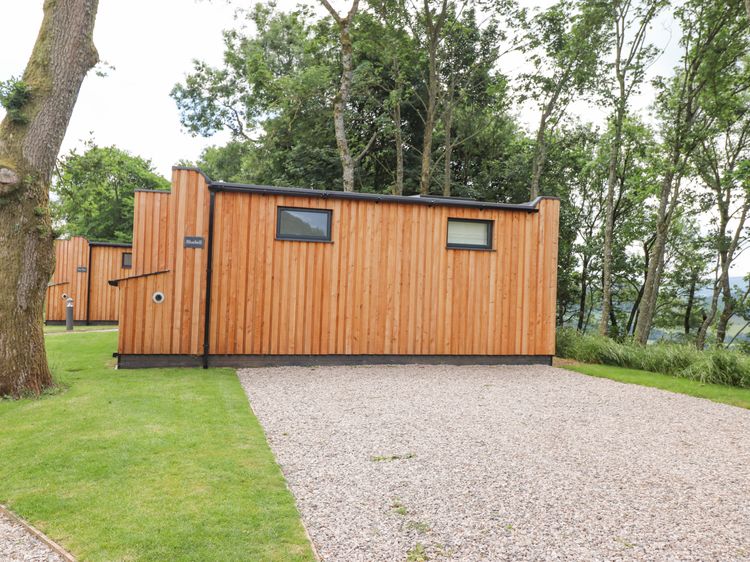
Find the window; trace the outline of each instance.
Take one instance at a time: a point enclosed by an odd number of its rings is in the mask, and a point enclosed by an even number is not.
[[[277,213],[277,225],[276,238],[282,240],[319,241],[331,241],[331,210],[321,209],[306,209],[283,207],[279,207]]]
[[[447,248],[474,249],[492,249],[492,229],[493,221],[465,219],[448,218]]]
[[[128,269],[132,268],[132,253],[128,252],[126,252],[122,254],[122,262],[121,264],[123,269]]]

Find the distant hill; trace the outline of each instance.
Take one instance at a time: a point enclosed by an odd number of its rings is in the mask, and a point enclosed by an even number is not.
[[[736,286],[745,287],[747,286],[743,276],[730,276],[730,284],[732,287]],[[712,295],[712,287],[704,287],[697,292],[698,297],[706,299],[710,299]]]

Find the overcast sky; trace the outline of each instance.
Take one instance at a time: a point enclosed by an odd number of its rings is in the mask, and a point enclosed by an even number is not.
[[[221,31],[232,27],[235,6],[250,6],[253,1],[229,3],[225,0],[204,1],[188,0],[100,0],[95,30],[95,41],[101,60],[114,67],[105,78],[91,73],[84,81],[62,149],[64,153],[92,137],[101,145],[114,145],[151,160],[160,173],[169,178],[171,166],[181,160],[195,160],[205,146],[224,143],[228,137],[220,134],[209,139],[192,137],[181,129],[177,107],[168,92],[190,72],[193,58],[215,64],[221,63],[223,48]],[[0,13],[3,19],[3,30],[0,34],[0,81],[22,73],[37,35],[42,16],[43,0],[0,0]],[[667,13],[655,23],[650,39],[665,51],[652,66],[650,75],[669,74],[678,57],[678,31]],[[603,110],[579,101],[572,110],[586,119],[601,122],[604,116]],[[511,76],[525,65],[522,55],[511,55],[501,61],[499,70]],[[646,109],[653,99],[653,91],[647,84],[633,102],[635,108]],[[536,119],[536,113],[530,108],[520,108],[517,113],[522,122],[533,128]],[[736,272],[740,274],[750,270],[750,254],[740,258]],[[551,0],[521,0],[529,7],[550,5]],[[279,9],[293,9],[295,0],[277,0]],[[334,3],[344,11],[345,0]]]
[[[217,65],[221,62],[223,50],[221,31],[233,26],[234,6],[223,0],[206,1],[186,0],[101,0],[95,28],[95,41],[101,60],[113,66],[106,77],[99,77],[92,73],[85,79],[62,149],[66,152],[92,136],[101,145],[115,145],[152,160],[159,172],[168,177],[172,165],[182,159],[195,160],[204,146],[223,142],[227,137],[195,138],[181,130],[178,112],[169,92],[192,68],[191,60],[198,58]],[[43,0],[0,0],[0,13],[3,17],[3,31],[0,35],[0,81],[22,73],[37,35],[42,16]],[[521,56],[510,56],[501,61],[501,71],[511,74],[524,64]],[[670,32],[658,28],[654,34],[655,40],[662,45],[670,44]],[[601,114],[581,102],[574,110],[590,118]],[[521,111],[519,115],[524,122],[531,123],[535,120],[532,111]],[[657,65],[668,72],[672,57],[664,57]],[[281,0],[276,3],[281,9],[294,7],[294,0]],[[550,0],[527,0],[529,6],[548,5]],[[648,102],[649,94],[647,90],[638,105]],[[233,4],[248,7],[253,0]],[[338,5],[344,10],[345,0],[339,0]]]

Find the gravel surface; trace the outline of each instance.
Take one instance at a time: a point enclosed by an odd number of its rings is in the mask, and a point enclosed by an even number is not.
[[[466,560],[750,560],[750,411],[640,386],[622,384],[549,367],[379,366],[247,369],[238,373],[285,475],[316,548],[325,561]]]
[[[49,548],[46,544],[27,532],[25,528],[0,512],[0,561],[7,562],[64,562],[63,558]]]

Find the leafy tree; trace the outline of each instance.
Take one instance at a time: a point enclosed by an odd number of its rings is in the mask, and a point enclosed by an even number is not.
[[[621,157],[623,128],[630,97],[644,81],[646,67],[656,54],[656,50],[647,42],[647,32],[655,17],[666,4],[666,0],[613,0],[610,7],[611,11],[610,26],[614,40],[613,59],[610,65],[614,92],[607,89],[605,94],[612,107],[611,122],[612,136],[608,168],[607,194],[604,218],[604,233],[602,267],[602,313],[598,331],[603,335],[607,334],[610,321],[613,317],[611,313],[613,252],[615,213],[615,191],[618,178],[617,173]]]
[[[134,193],[136,189],[169,189],[169,181],[155,173],[151,162],[115,147],[99,147],[93,141],[89,141],[84,152],[80,154],[74,149],[61,159],[52,186],[52,192],[58,197],[51,204],[52,216],[63,234],[84,236],[93,240],[101,240],[127,242],[132,241]]]
[[[600,0],[585,0],[578,2],[560,0],[524,24],[524,38],[523,51],[533,68],[533,72],[522,73],[520,77],[522,84],[522,101],[528,97],[538,102],[540,113],[537,129],[529,198],[534,199],[539,195],[539,188],[547,156],[547,137],[563,119],[573,99],[590,93],[600,76],[602,57],[609,43],[606,22],[606,12]]]
[[[680,200],[682,180],[689,172],[688,165],[695,149],[710,132],[713,119],[698,101],[710,83],[730,79],[737,71],[738,62],[748,53],[748,26],[741,0],[721,1],[688,0],[674,12],[682,28],[681,44],[683,51],[680,64],[674,77],[657,81],[660,91],[656,103],[656,109],[662,141],[661,175],[657,197],[655,240],[647,274],[641,311],[636,328],[635,339],[644,345],[649,337],[656,309],[660,283],[664,269],[667,240]]]
[[[52,171],[84,78],[99,59],[92,40],[98,0],[69,0],[65,2],[44,2],[44,19],[22,78],[0,95],[7,114],[0,124],[0,267],[0,361],[0,395],[39,394],[53,383],[45,352],[42,322],[43,306],[47,285],[54,269],[54,240],[48,205]]]

